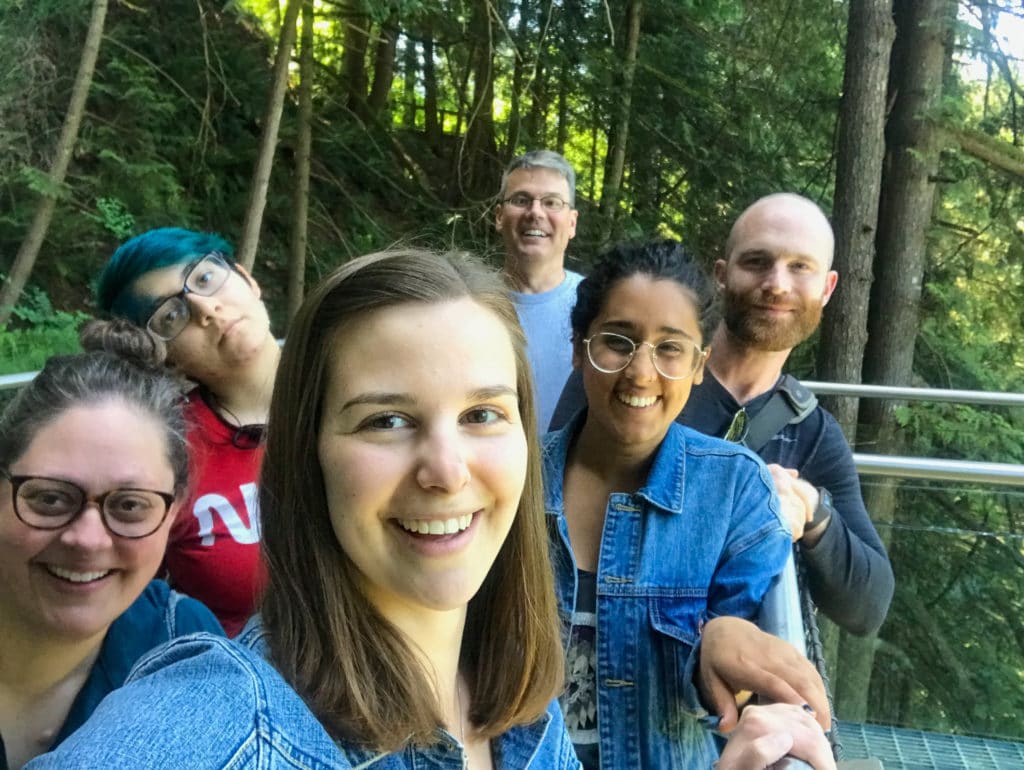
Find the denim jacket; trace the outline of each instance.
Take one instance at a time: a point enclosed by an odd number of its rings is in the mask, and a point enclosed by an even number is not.
[[[699,702],[693,677],[697,661],[696,648],[704,621],[720,615],[753,617],[773,577],[781,571],[791,550],[791,538],[765,465],[745,448],[672,424],[658,449],[644,487],[632,494],[616,493],[609,496],[599,553],[597,581],[596,681],[598,738],[602,770],[709,767],[718,754],[711,734],[700,721],[706,714]],[[567,454],[583,419],[580,414],[564,428],[545,437],[543,458],[546,506],[558,597],[566,640],[576,599],[577,574],[564,511],[563,484]]]
[[[257,616],[235,641],[202,633],[180,638],[159,648],[139,662],[125,686],[106,697],[90,720],[57,749],[26,764],[26,770],[117,768],[214,770],[321,770],[351,768],[438,770],[463,770],[462,746],[451,734],[439,729],[437,742],[428,747],[408,747],[397,753],[383,754],[333,740],[295,692],[265,658],[266,642]],[[533,724],[513,728],[493,742],[496,768],[511,770],[579,767],[556,703],[551,705],[545,715]]]

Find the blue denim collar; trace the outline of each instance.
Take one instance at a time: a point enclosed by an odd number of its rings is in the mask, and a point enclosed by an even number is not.
[[[686,429],[676,423],[672,423],[658,448],[650,471],[644,485],[635,493],[649,504],[665,513],[681,514],[683,507],[685,476],[683,465],[676,460],[686,454]],[[563,482],[568,453],[585,421],[587,411],[583,408],[561,429],[548,434],[544,437],[542,459],[544,478],[545,509],[549,514],[564,511]]]

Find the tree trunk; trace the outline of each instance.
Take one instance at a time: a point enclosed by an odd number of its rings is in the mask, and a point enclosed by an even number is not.
[[[886,86],[895,28],[892,18],[892,0],[851,0],[849,10],[843,94],[839,118],[838,151],[833,216],[836,244],[834,267],[841,277],[838,287],[824,313],[817,363],[817,376],[824,381],[859,383],[867,335],[867,325],[885,144]],[[836,417],[850,442],[855,441],[858,399],[822,396],[821,401]]]
[[[544,50],[538,50],[535,72],[530,90],[531,96],[531,106],[527,118],[525,128],[527,150],[542,148],[546,145],[546,123],[548,107],[548,94]]]
[[[561,61],[561,74],[558,85],[558,97],[556,143],[556,152],[564,155],[566,142],[568,138],[569,110],[569,94],[571,78],[570,65],[566,52],[563,50]]]
[[[817,364],[818,377],[826,381],[859,383],[867,336],[867,325],[885,146],[886,92],[895,27],[892,17],[892,0],[851,0],[848,19],[843,95],[839,119],[837,171],[833,213],[836,247],[834,266],[841,278],[823,318]],[[859,659],[874,645],[876,636],[863,640],[842,633],[838,626],[822,623],[822,637],[836,690],[849,690],[848,680],[840,678],[852,655]],[[821,397],[822,404],[834,414],[852,445],[856,441],[858,400],[853,398]],[[862,665],[856,667],[859,673],[865,673]],[[867,678],[861,686],[867,692]]]
[[[425,30],[422,43],[423,47],[424,103],[424,127],[427,138],[437,154],[441,154],[440,142],[442,138],[443,128],[438,119],[438,85],[434,59],[434,44],[432,28],[428,26]]]
[[[368,41],[369,18],[354,8],[350,3],[345,12],[342,62],[341,67],[346,96],[347,107],[359,117],[365,119],[368,82],[366,70],[366,56]]]
[[[865,381],[873,384],[910,385],[915,343],[919,327],[919,307],[929,228],[935,191],[934,175],[938,164],[940,134],[927,118],[939,105],[948,38],[956,11],[955,0],[897,0],[894,4],[897,34],[890,65],[890,92],[896,96],[886,129],[887,150],[882,185],[878,234],[876,238],[875,279],[872,286],[863,374]],[[844,719],[862,721],[867,717],[868,687],[874,652],[874,646],[843,641],[840,648],[842,663],[835,691],[837,713]],[[900,402],[868,399],[860,403],[858,446],[883,454],[900,454],[900,444],[894,412]],[[887,479],[866,489],[865,502],[878,520],[897,520],[895,480]]]
[[[417,46],[415,41],[407,36],[403,53],[403,98],[402,127],[407,130],[414,130],[416,126],[416,119],[417,105],[416,88],[418,73],[418,68]]]
[[[0,295],[0,327],[6,325],[31,273],[53,217],[59,191],[64,182],[85,110],[85,106],[93,77],[102,39],[108,5],[107,0],[94,0],[89,24],[69,104],[48,177],[50,189],[44,192],[29,229],[14,259],[6,282]]]
[[[374,77],[367,104],[369,116],[374,119],[380,116],[386,106],[391,89],[394,72],[399,28],[398,24],[399,18],[397,10],[393,10],[382,26],[380,36],[375,53]]]
[[[252,270],[256,253],[279,130],[285,93],[288,81],[288,69],[296,35],[296,22],[303,0],[288,0],[283,20],[274,64],[272,85],[263,118],[263,130],[250,188],[250,195],[236,259],[248,270]]]
[[[638,51],[642,10],[642,0],[630,0],[627,10],[626,25],[627,34],[625,40],[621,78],[618,89],[619,104],[613,128],[613,139],[609,147],[609,162],[604,180],[600,205],[601,223],[601,242],[607,241],[611,233],[620,195],[624,169],[631,111],[632,90]]]
[[[526,59],[528,54],[529,24],[530,11],[529,0],[522,0],[519,4],[519,23],[515,39],[516,46],[514,59],[508,124],[505,144],[502,151],[501,161],[503,166],[508,164],[515,155],[519,140],[522,121],[522,94],[527,66]]]
[[[293,224],[291,236],[288,279],[288,293],[287,316],[290,322],[303,300],[307,242],[308,214],[311,156],[312,95],[314,67],[313,54],[314,5],[312,0],[304,0],[302,8],[302,33],[299,63],[300,73],[298,135],[295,162],[296,166],[293,211]]]
[[[471,200],[481,200],[493,194],[497,187],[497,178],[500,173],[500,160],[497,153],[493,115],[494,83],[493,58],[494,54],[493,37],[494,26],[488,0],[479,0],[475,3],[471,28],[473,36],[477,43],[473,66],[474,85],[472,106],[467,121],[466,148],[463,158],[465,169],[463,176],[463,189]]]

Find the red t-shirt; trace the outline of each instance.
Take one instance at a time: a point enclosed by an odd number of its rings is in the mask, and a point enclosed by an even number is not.
[[[206,402],[197,387],[188,394],[185,409],[190,460],[190,495],[172,527],[165,557],[165,566],[175,589],[203,602],[219,620],[229,636],[235,636],[253,613],[266,578],[259,551],[260,529],[257,480],[263,453],[263,443],[251,442],[251,448],[241,448],[233,443],[237,428],[224,422]]]

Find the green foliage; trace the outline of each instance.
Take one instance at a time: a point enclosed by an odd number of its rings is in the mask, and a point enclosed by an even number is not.
[[[78,338],[78,328],[89,316],[80,312],[59,311],[54,309],[47,294],[39,287],[29,286],[23,295],[22,301],[14,309],[12,315],[16,327],[0,328],[0,374],[12,374],[38,370],[50,355],[73,352],[79,349]]]
[[[599,208],[623,54],[625,0],[524,0],[487,4],[494,23],[486,39],[474,31],[474,4],[467,0],[321,1],[316,4],[313,148],[307,284],[349,257],[399,242],[467,248],[500,260],[500,243],[493,229],[493,200],[468,189],[498,189],[497,168],[514,155],[544,145],[564,152],[578,171],[579,230],[569,252],[572,266],[584,270],[601,246]],[[50,352],[72,349],[96,271],[120,241],[154,226],[177,225],[215,231],[234,241],[241,229],[284,0],[182,0],[111,4],[94,83],[66,184],[53,190],[46,175],[67,102],[88,15],[87,0],[20,0],[0,4],[0,50],[19,66],[0,69],[0,256],[16,254],[41,194],[58,196],[58,206],[32,280],[48,292],[30,288],[0,340],[0,360],[9,372],[36,369]],[[797,0],[645,0],[623,188],[612,237],[679,236],[710,265],[736,212],[761,194],[784,189],[802,192],[829,207],[834,179],[835,123],[842,85],[847,4]],[[1020,505],[1016,496],[909,483],[901,489],[891,548],[899,579],[896,606],[881,638],[870,707],[872,718],[946,729],[1012,733],[1014,719],[1021,725],[1020,673],[1024,668]],[[1024,193],[1020,181],[951,149],[943,154],[915,356],[916,385],[1024,392],[1024,233],[1020,222]],[[947,405],[910,405],[898,413],[910,455],[1024,462],[1024,425],[1016,412]],[[963,3],[956,53],[939,116],[1011,142],[1022,136],[1019,88],[996,73],[987,83],[960,78],[961,67],[992,42],[971,18],[998,11],[1000,4]],[[294,93],[286,102],[255,272],[276,321],[282,319],[291,221],[296,114]],[[357,21],[370,35],[361,75],[372,84],[382,22],[398,11],[401,33],[390,101],[379,116],[357,113],[358,92],[342,67],[347,32]],[[493,53],[494,105],[474,105],[473,63],[483,45]],[[440,138],[426,136],[424,46],[432,42]],[[468,126],[492,109],[494,158],[469,151]],[[813,377],[813,340],[789,359],[792,370]],[[407,82],[414,100],[412,125],[403,122]],[[471,188],[467,171],[480,168],[491,175]]]
[[[135,224],[134,219],[125,206],[123,202],[115,198],[101,197],[96,200],[96,207],[99,213],[98,221],[119,240],[125,240],[132,234]]]

